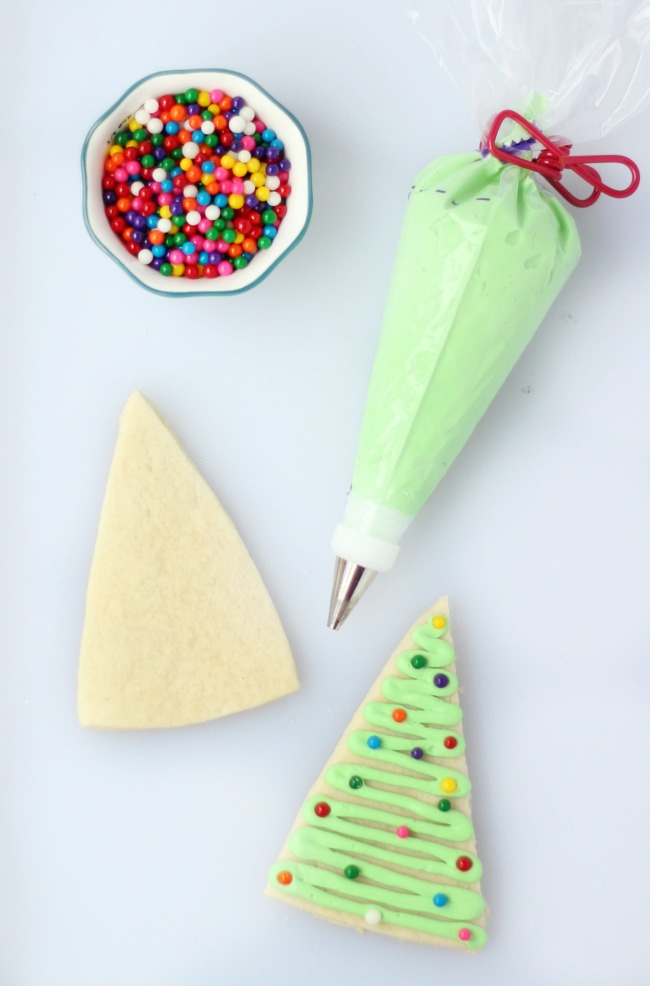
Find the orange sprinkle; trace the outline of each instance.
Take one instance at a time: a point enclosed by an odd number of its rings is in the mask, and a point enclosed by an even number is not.
[[[181,104],[176,104],[169,110],[170,119],[176,122],[180,122],[184,121],[187,115],[186,108]]]
[[[293,878],[291,871],[282,870],[277,875],[277,881],[282,885],[288,885],[292,882]]]
[[[392,713],[392,717],[395,721],[399,723],[404,722],[407,717],[406,711],[402,708],[395,708]]]

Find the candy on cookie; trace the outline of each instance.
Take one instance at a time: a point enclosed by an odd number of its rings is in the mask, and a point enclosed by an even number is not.
[[[351,722],[304,803],[279,858],[270,871],[267,893],[330,921],[417,942],[475,951],[485,944],[485,903],[480,889],[481,865],[476,852],[455,661],[446,599],[441,599],[419,620],[400,643]]]

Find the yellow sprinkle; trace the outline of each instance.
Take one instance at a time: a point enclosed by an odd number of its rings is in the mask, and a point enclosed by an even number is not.
[[[244,234],[237,232],[239,233],[236,233],[235,241],[233,241],[237,244],[238,244],[242,242],[244,238]]]
[[[256,193],[258,200],[264,202],[268,200],[270,194],[270,190],[263,185],[258,187]]]
[[[260,171],[261,165],[260,161],[256,158],[251,158],[248,163],[248,169],[251,174]]]
[[[192,160],[188,158],[181,158],[179,165],[182,171],[187,171],[192,165]]]
[[[109,155],[112,156],[119,152],[123,150],[119,145],[115,144],[114,144],[110,146],[109,151]]]
[[[451,794],[456,791],[457,787],[457,782],[453,778],[445,777],[440,782],[440,787],[442,791],[448,794]]]
[[[218,115],[221,111],[219,105],[214,103],[210,103],[207,108],[208,108],[209,112],[213,114],[214,115]]]
[[[236,193],[234,193],[229,196],[228,200],[229,206],[233,209],[237,210],[242,208],[244,204],[245,200],[243,195]]]
[[[167,218],[167,219],[171,218],[171,211],[167,205],[160,207],[159,214],[161,218]]]
[[[204,185],[209,185],[214,179],[214,175],[210,173],[204,173],[201,177],[200,181]]]
[[[248,170],[247,166],[244,162],[237,161],[234,165],[232,169],[233,173],[236,177],[243,177],[247,174]]]
[[[221,158],[220,163],[222,167],[228,169],[232,169],[235,163],[235,159],[230,154],[226,154]]]
[[[185,268],[185,264],[172,264],[172,276],[179,277],[183,275]]]
[[[259,188],[264,185],[265,179],[263,174],[259,171],[252,173],[250,179],[257,188]]]
[[[134,118],[128,125],[128,129],[132,132],[134,132],[140,128],[140,124],[136,122]]]
[[[135,140],[129,140],[126,145],[126,147],[137,147],[139,143]]]
[[[433,627],[437,629],[445,629],[447,622],[444,616],[437,615],[433,617],[432,622]]]
[[[210,106],[210,97],[208,91],[200,91],[197,97],[196,101],[198,105],[204,108]]]

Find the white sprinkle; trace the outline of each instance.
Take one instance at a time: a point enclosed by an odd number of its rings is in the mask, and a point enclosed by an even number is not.
[[[151,114],[144,108],[139,108],[134,115],[136,122],[143,126],[147,124],[151,118]]]
[[[196,185],[188,185],[183,188],[183,198],[192,198],[196,197],[198,193],[198,189]]]
[[[207,206],[205,210],[205,217],[210,220],[214,220],[218,219],[221,213],[220,208],[212,204]]]
[[[248,136],[252,136],[256,131],[255,124],[251,121],[245,124],[244,130],[244,134]]]
[[[232,132],[238,134],[244,131],[246,121],[240,116],[237,115],[232,117],[229,121],[229,127]]]
[[[197,226],[201,220],[201,214],[196,210],[190,210],[186,215],[186,221],[189,225],[193,226]]]
[[[279,188],[281,183],[278,176],[267,176],[265,180],[265,185],[270,191],[274,191]]]
[[[183,146],[183,156],[189,159],[193,159],[199,154],[200,150],[199,145],[192,141],[188,141]]]
[[[256,115],[254,109],[246,104],[239,112],[239,116],[246,122],[250,122],[254,120]]]
[[[161,232],[166,233],[170,232],[172,227],[172,223],[170,219],[164,218],[159,218],[157,225],[157,229]]]
[[[376,908],[369,908],[365,913],[364,917],[366,922],[370,925],[377,925],[381,923],[382,917],[381,911]]]
[[[159,107],[158,101],[154,98],[150,98],[144,102],[143,108],[148,112],[152,114],[158,111]]]
[[[153,259],[153,253],[147,248],[140,250],[137,256],[140,263],[147,265],[151,263]]]
[[[159,167],[152,170],[152,179],[156,182],[164,182],[167,178],[167,173],[165,169]]]
[[[136,181],[131,184],[130,189],[130,195],[137,196],[141,190],[145,187],[143,182],[139,181]]]
[[[209,120],[204,120],[201,126],[201,131],[206,135],[214,133],[215,129],[215,126],[213,122]]]
[[[238,153],[238,158],[240,162],[247,163],[251,159],[251,155],[250,151],[243,150]]]
[[[273,207],[280,204],[282,200],[280,194],[276,191],[272,191],[269,195],[267,202],[270,207]]]
[[[147,124],[147,130],[152,134],[156,134],[161,133],[163,129],[163,125],[162,121],[158,118],[152,117]]]
[[[243,183],[243,190],[245,195],[253,195],[257,187],[252,181],[248,180]]]

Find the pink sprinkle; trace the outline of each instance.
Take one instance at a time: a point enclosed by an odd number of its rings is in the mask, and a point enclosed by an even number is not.
[[[243,194],[243,181],[239,178],[234,178],[231,183],[232,187],[232,192],[235,194]]]
[[[173,264],[179,264],[184,262],[185,256],[182,251],[177,249],[172,249],[169,254],[169,261]]]
[[[246,150],[250,152],[254,150],[257,145],[254,140],[251,136],[246,136],[241,139],[242,149]]]
[[[218,89],[214,89],[210,91],[209,95],[212,103],[220,103],[224,97],[224,93]]]
[[[227,253],[230,245],[220,238],[216,243],[216,249],[221,253]]]
[[[397,826],[396,833],[399,838],[405,838],[409,837],[410,833],[410,829],[405,825]]]
[[[196,264],[198,260],[198,253],[194,253],[189,255],[184,255],[184,264]]]
[[[125,164],[125,168],[129,175],[136,175],[140,173],[141,168],[139,162],[135,160],[128,160]]]
[[[233,273],[234,268],[230,262],[223,260],[217,264],[217,270],[220,276],[227,276]]]
[[[471,931],[466,928],[461,928],[458,932],[458,938],[462,941],[467,941],[471,939]]]
[[[161,193],[158,197],[158,203],[161,205],[170,205],[173,201],[173,195],[170,193]]]
[[[161,186],[159,182],[156,182],[152,181],[149,186],[151,190],[154,194],[158,194],[161,190]]]
[[[254,123],[255,129],[257,133],[262,133],[266,128],[266,124],[258,118],[255,118]]]
[[[230,172],[226,169],[222,167],[215,168],[214,176],[215,180],[220,182],[228,178]]]
[[[204,243],[204,237],[197,235],[190,237],[190,242],[199,250],[203,249]]]
[[[226,180],[221,183],[221,192],[226,195],[230,195],[233,190],[233,184],[231,180]]]
[[[127,181],[129,174],[125,167],[118,167],[114,173],[114,177],[116,181],[121,183]]]
[[[200,232],[205,234],[213,225],[212,221],[204,218],[199,223],[197,228]]]
[[[132,200],[131,207],[135,212],[142,212],[145,204],[145,200],[141,198],[137,197]]]

